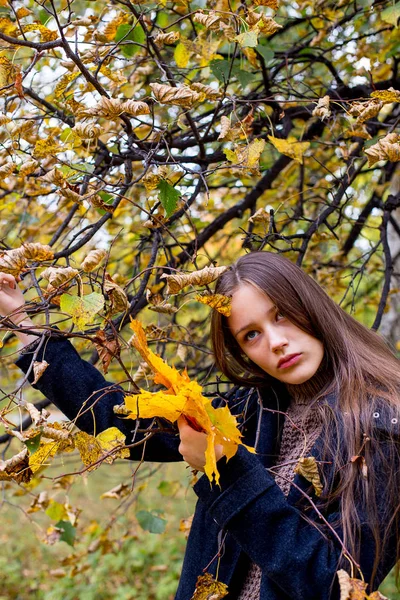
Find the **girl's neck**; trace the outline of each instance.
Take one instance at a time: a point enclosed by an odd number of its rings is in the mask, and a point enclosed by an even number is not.
[[[308,404],[324,390],[332,380],[332,375],[329,369],[326,368],[326,364],[322,361],[321,365],[313,377],[303,383],[295,385],[293,384],[286,384],[287,389],[294,402],[297,404]]]

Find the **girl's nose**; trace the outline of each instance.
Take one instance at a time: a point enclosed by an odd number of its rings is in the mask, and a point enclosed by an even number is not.
[[[286,337],[287,336],[282,335],[282,332],[275,331],[271,331],[269,335],[270,348],[272,352],[276,352],[284,348],[288,345],[288,341]]]

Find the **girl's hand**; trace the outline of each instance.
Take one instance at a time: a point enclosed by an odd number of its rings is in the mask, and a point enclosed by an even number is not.
[[[13,275],[0,272],[0,313],[2,316],[6,316],[17,311],[18,308],[22,308],[25,302],[24,297],[21,290],[18,286],[15,278]],[[26,317],[26,313],[15,312],[17,313],[9,318],[16,324],[20,322]]]
[[[205,454],[207,446],[207,438],[206,434],[195,430],[190,426],[184,417],[180,417],[177,422],[181,440],[178,450],[185,460],[193,469],[204,472],[205,460]],[[223,447],[220,445],[215,445],[215,452],[217,462],[223,455]]]

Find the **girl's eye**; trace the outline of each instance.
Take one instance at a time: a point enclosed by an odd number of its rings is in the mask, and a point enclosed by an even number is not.
[[[276,316],[276,320],[278,321],[284,318],[285,318],[283,314],[278,311],[277,310]]]
[[[258,334],[258,332],[254,330],[252,330],[248,332],[244,335],[245,341],[250,341],[256,338]]]

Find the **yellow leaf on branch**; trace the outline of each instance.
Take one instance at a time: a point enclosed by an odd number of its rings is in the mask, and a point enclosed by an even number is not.
[[[396,90],[392,87],[391,86],[388,90],[384,90],[376,91],[372,92],[371,95],[372,98],[376,98],[382,102],[387,103],[400,102],[400,91]]]
[[[285,155],[302,164],[303,164],[303,158],[304,154],[310,146],[310,142],[299,142],[296,138],[292,137],[288,137],[287,139],[282,139],[274,137],[275,136],[268,135],[269,140],[279,152]]]
[[[323,490],[318,470],[318,466],[315,457],[311,456],[309,457],[304,457],[300,458],[294,470],[294,472],[301,475],[308,481],[313,485],[316,496],[320,496]]]
[[[223,151],[229,161],[236,165],[249,169],[254,172],[257,172],[259,167],[259,160],[265,146],[265,140],[261,139],[255,139],[250,144],[242,145],[234,145],[234,150],[226,149]]]
[[[95,437],[85,432],[80,431],[73,436],[74,442],[80,454],[83,464],[87,467],[89,471],[95,470],[103,462],[112,463],[118,458],[127,458],[130,454],[129,449],[124,447],[125,443],[125,435],[114,426],[105,430]]]
[[[207,294],[197,294],[195,297],[196,300],[216,310],[225,316],[230,316],[231,312],[231,298],[221,294]]]
[[[359,579],[351,578],[349,574],[344,569],[340,569],[337,573],[340,589],[340,600],[388,600],[388,598],[384,596],[378,591],[376,591],[369,595],[366,592],[366,588],[368,587],[368,583]]]
[[[130,413],[127,417],[134,418],[150,418],[159,417],[174,422],[181,416],[187,417],[207,434],[207,442],[205,472],[211,483],[214,479],[218,485],[219,477],[214,450],[215,444],[223,445],[224,453],[228,459],[236,453],[238,445],[241,444],[241,434],[237,427],[236,418],[232,415],[227,407],[215,409],[212,404],[210,399],[203,396],[201,386],[195,381],[191,381],[185,371],[181,374],[175,368],[170,366],[148,348],[145,333],[139,321],[132,320],[130,326],[134,333],[130,342],[155,373],[154,382],[165,386],[167,391],[152,392],[141,390],[140,394],[125,397],[125,404]],[[255,450],[248,448],[251,452]]]
[[[209,573],[205,573],[204,575],[200,575],[197,580],[195,590],[191,600],[220,600],[225,597],[228,593],[228,588],[226,584],[215,580],[213,576]]]

